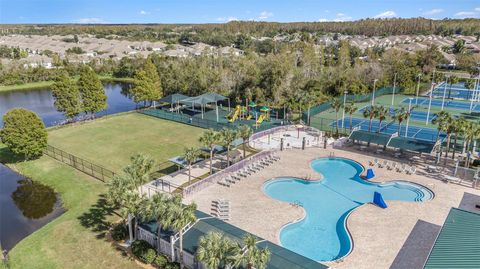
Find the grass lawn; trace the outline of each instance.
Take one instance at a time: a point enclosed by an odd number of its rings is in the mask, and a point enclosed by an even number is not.
[[[8,153],[4,146],[0,144],[0,161],[5,163],[10,167],[35,180],[52,187],[60,194],[64,207],[68,210],[62,215],[35,232],[17,244],[9,253],[11,268],[49,268],[141,268],[135,262],[124,256],[111,245],[104,237],[108,222],[119,219],[104,204],[102,193],[106,191],[106,186],[99,181],[45,156],[37,160],[25,162],[11,163]]]
[[[42,88],[50,87],[54,82],[55,81],[41,81],[39,82],[35,82],[27,83],[12,85],[0,86],[0,92],[5,91],[27,90],[37,89]],[[100,80],[106,82],[122,82],[129,83],[133,82],[133,78],[117,78],[113,77],[110,75],[103,75],[98,77]]]
[[[203,129],[170,121],[163,120],[138,113],[129,113],[126,114],[99,119],[92,122],[50,130],[49,133],[49,144],[86,159],[103,166],[108,169],[118,172],[129,163],[130,156],[139,153],[143,153],[148,155],[155,159],[158,163],[162,163],[175,156],[181,155],[185,147],[199,146],[198,137],[203,133]]]
[[[51,86],[53,83],[53,81],[43,81],[39,82],[36,82],[20,84],[14,85],[0,86],[0,92],[5,91],[27,90],[43,88]]]

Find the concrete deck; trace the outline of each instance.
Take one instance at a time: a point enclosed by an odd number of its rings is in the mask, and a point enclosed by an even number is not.
[[[347,220],[347,225],[354,242],[354,249],[349,255],[338,261],[325,263],[333,268],[388,268],[394,264],[395,259],[398,266],[398,260],[397,256],[409,237],[411,232],[420,220],[435,225],[442,225],[451,207],[458,207],[460,203],[472,203],[463,207],[474,208],[475,199],[462,199],[465,193],[480,195],[480,190],[462,185],[444,183],[435,175],[430,174],[424,170],[424,158],[420,158],[417,162],[417,172],[414,176],[376,167],[375,171],[376,175],[375,181],[405,180],[421,184],[431,189],[435,194],[435,198],[430,201],[418,203],[395,201],[388,201],[389,209],[381,209],[371,204],[366,204],[356,209]],[[229,188],[218,185],[213,185],[199,192],[185,198],[186,202],[195,201],[200,209],[210,214],[212,200],[220,198],[231,200],[231,223],[254,234],[279,244],[279,234],[283,225],[303,217],[304,213],[303,209],[286,203],[271,199],[263,193],[262,188],[264,182],[274,177],[286,176],[320,178],[309,166],[311,160],[321,157],[328,157],[332,153],[337,157],[351,158],[369,168],[368,162],[376,158],[383,160],[382,155],[366,155],[366,153],[353,151],[349,148],[345,149],[335,149],[328,147],[327,149],[315,148],[309,148],[305,150],[293,149],[277,153],[282,159],[273,165],[245,179]],[[431,240],[415,248],[422,249],[424,253],[428,251],[432,244]],[[416,253],[411,251],[402,251],[399,255],[408,256]],[[408,163],[412,160],[398,160]],[[422,244],[418,239],[414,244]],[[404,259],[410,257],[398,257]],[[414,264],[422,264],[418,261]]]

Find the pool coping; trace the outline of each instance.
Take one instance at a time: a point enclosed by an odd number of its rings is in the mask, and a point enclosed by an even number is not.
[[[421,184],[402,179],[389,181],[373,182],[366,179],[361,175],[366,171],[366,167],[358,161],[349,158],[343,157],[331,156],[333,157],[320,157],[309,160],[309,165],[310,169],[312,169],[314,173],[317,173],[320,177],[319,179],[311,180],[307,180],[303,178],[292,176],[277,176],[264,181],[261,187],[263,194],[269,198],[278,202],[282,202],[287,203],[287,202],[275,199],[268,195],[264,190],[266,185],[274,181],[282,179],[294,179],[307,182],[308,183],[319,183],[325,179],[323,174],[313,169],[312,164],[313,161],[324,159],[341,159],[351,161],[359,165],[363,170],[358,174],[360,179],[364,182],[373,185],[380,185],[398,182],[401,182],[422,187],[428,190],[432,195],[431,199],[425,200],[420,202],[426,202],[435,199],[435,192],[429,188]],[[363,206],[371,204],[374,205],[374,202],[368,202],[354,208],[349,212],[345,218],[344,223],[344,227],[349,237],[350,242],[351,246],[348,252],[343,256],[333,260],[327,261],[314,261],[321,263],[335,263],[342,262],[344,258],[350,255],[354,249],[355,245],[353,236],[347,224],[350,217],[352,213],[358,209],[362,208]],[[294,220],[288,222],[281,226],[277,233],[277,239],[280,246],[284,247],[280,239],[280,235],[282,230],[287,226],[297,223],[305,219],[307,214],[305,208],[302,206],[298,206],[302,208],[303,216]],[[298,253],[298,254],[303,256],[302,254]]]

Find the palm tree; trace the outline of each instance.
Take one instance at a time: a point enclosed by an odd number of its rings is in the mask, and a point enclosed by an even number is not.
[[[188,183],[190,183],[191,179],[191,171],[192,165],[197,159],[200,155],[200,152],[198,148],[190,147],[192,148],[185,148],[184,153],[184,158],[188,165]]]
[[[157,193],[150,198],[148,202],[144,203],[139,212],[138,211],[140,218],[144,221],[149,221],[155,219],[157,223],[157,238],[158,244],[160,244],[161,234],[162,229],[164,220],[167,219],[168,211],[171,206],[174,200],[165,193]]]
[[[350,131],[351,131],[353,126],[352,125],[352,119],[353,115],[358,109],[358,108],[353,101],[352,102],[348,104],[345,108],[346,113],[350,114],[349,115],[349,121]]]
[[[123,173],[115,175],[107,184],[108,189],[107,192],[107,199],[109,203],[120,209],[120,213],[123,219],[123,222],[127,221],[129,228],[130,241],[133,241],[132,230],[132,222],[133,218],[138,212],[145,201],[139,191],[139,188],[149,180],[151,171],[152,171],[154,164],[153,160],[146,156],[138,154],[131,157],[131,164],[127,165],[123,170]],[[135,219],[135,223],[137,223],[137,219]]]
[[[401,131],[401,123],[405,120],[409,118],[410,112],[406,110],[403,107],[398,110],[395,111],[395,115],[393,117],[394,120],[397,121],[398,121],[398,129],[397,131],[400,137]]]
[[[205,131],[201,137],[199,138],[199,142],[203,144],[205,147],[209,149],[210,155],[210,165],[209,163],[210,169],[210,174],[212,174],[212,170],[213,154],[215,147],[216,143],[219,143],[219,137],[220,139],[218,132],[215,131],[211,129]]]
[[[146,183],[150,180],[150,174],[155,166],[155,161],[149,157],[145,155],[140,154],[136,154],[130,158],[131,164],[127,165],[122,171],[131,179],[133,187],[137,189],[141,186]]]
[[[251,135],[252,137],[253,131],[248,125],[241,125],[237,130],[238,135],[243,141],[242,147],[243,151],[243,158],[247,157],[246,156],[246,143],[247,145],[250,137]]]
[[[446,124],[449,117],[450,119],[450,115],[448,112],[444,111],[439,111],[441,112],[436,113],[434,118],[432,121],[433,124],[437,124],[437,133],[436,140],[438,143],[440,132],[445,130],[446,128]]]
[[[241,250],[239,245],[234,242],[221,234],[217,232],[209,232],[208,234],[201,237],[199,241],[199,246],[196,255],[199,261],[203,263],[208,269],[227,268],[231,267],[238,260],[239,254]]]
[[[452,86],[457,83],[459,82],[459,78],[454,76],[452,76],[451,78],[450,76],[449,83],[449,89],[448,96],[449,100],[451,98],[451,94]]]
[[[448,153],[450,148],[451,140],[451,135],[454,130],[455,126],[455,123],[453,118],[449,115],[448,116],[446,123],[445,130],[447,134],[447,143],[445,155],[445,165],[447,161],[447,159]]]
[[[379,126],[377,132],[380,132],[381,128],[381,123],[387,118],[389,111],[389,110],[382,105],[383,106],[378,107],[377,116],[379,120]]]
[[[168,228],[173,230],[179,234],[180,264],[181,268],[183,268],[183,237],[184,229],[188,224],[196,222],[197,219],[195,213],[197,206],[194,202],[190,204],[185,206],[181,203],[181,197],[176,195],[175,202],[169,208],[170,213],[166,220],[164,221],[164,225]],[[174,257],[174,253],[172,251],[172,257]],[[173,242],[171,242],[173,248]]]
[[[259,249],[256,244],[256,237],[248,233],[243,239],[244,245],[242,256],[238,259],[237,266],[241,264],[248,269],[254,269],[252,268],[261,269],[265,269],[266,265],[270,258],[270,254],[271,254],[269,250],[265,248],[263,249]]]
[[[378,112],[378,110],[377,106],[367,106],[363,112],[363,116],[366,118],[369,118],[369,132],[371,132],[372,122],[373,118],[377,116]]]
[[[230,150],[233,144],[233,143],[237,138],[237,132],[231,129],[227,128],[223,128],[220,132],[221,142],[222,146],[224,146],[227,150],[227,166],[231,165],[230,164]]]
[[[454,135],[453,152],[452,159],[456,158],[455,157],[457,142],[457,140],[458,136],[464,133],[464,127],[466,123],[466,122],[465,118],[461,117],[458,120],[454,121]]]
[[[480,137],[480,125],[472,123],[473,122],[469,122],[466,124],[465,131],[465,138],[463,138],[467,141],[466,146],[468,152],[473,141],[473,148],[475,148],[477,139]],[[470,154],[467,154],[467,158],[465,162],[465,167],[469,167],[470,158]]]
[[[335,127],[336,125],[336,133],[338,136],[339,131],[338,126],[338,113],[341,107],[342,107],[342,103],[341,102],[338,98],[332,97],[330,101],[332,108],[334,108],[336,117],[336,122]]]

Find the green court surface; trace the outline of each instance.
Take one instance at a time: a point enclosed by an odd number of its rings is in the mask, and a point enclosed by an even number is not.
[[[50,130],[48,143],[53,146],[102,166],[115,172],[119,172],[122,168],[128,164],[132,155],[142,153],[154,158],[157,164],[165,164],[168,159],[182,154],[185,147],[199,146],[198,139],[204,129],[152,117],[138,113],[129,113],[121,115],[98,119],[94,121]]]
[[[310,121],[312,126],[328,131],[333,129],[329,126],[336,118],[336,114],[334,109],[331,108],[327,110],[311,117]],[[408,109],[408,98],[412,98],[412,105],[413,111],[425,114],[428,113],[428,103],[416,106],[416,97],[411,95],[395,94],[393,101],[393,107],[397,109],[402,107]],[[444,110],[448,112],[453,116],[462,116],[469,120],[476,121],[480,121],[480,113],[470,113],[467,111],[445,107]],[[392,95],[388,94],[375,98],[374,105],[382,105],[388,108],[392,107]],[[415,119],[412,117],[409,122],[410,125],[415,126],[436,129],[436,126],[430,122],[427,124],[426,120]],[[358,109],[352,116],[355,118],[364,118],[361,109],[371,105],[371,101],[366,102],[354,103]],[[430,111],[432,115],[441,111],[441,107],[435,106],[431,106]],[[342,107],[338,113],[338,119],[342,119],[343,109]],[[349,121],[350,114],[345,113],[345,121]],[[388,122],[392,121],[392,117],[389,116],[384,120]],[[405,126],[406,121],[401,123]]]

